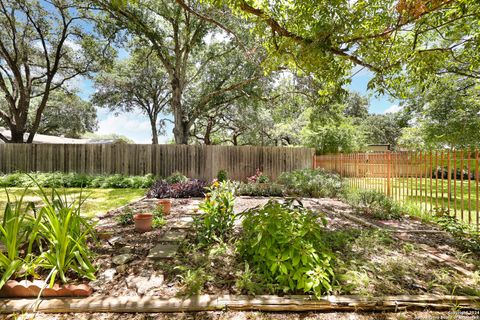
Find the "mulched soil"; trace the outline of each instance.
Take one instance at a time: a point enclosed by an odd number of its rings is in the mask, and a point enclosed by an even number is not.
[[[399,294],[464,294],[480,286],[480,275],[470,276],[462,275],[451,267],[425,255],[431,248],[446,255],[468,271],[475,271],[477,267],[470,262],[480,261],[480,257],[467,255],[456,247],[451,235],[437,229],[436,226],[408,218],[398,221],[380,221],[364,216],[360,216],[348,205],[336,199],[302,199],[302,203],[312,210],[324,213],[328,222],[327,229],[332,232],[354,230],[361,230],[358,241],[351,243],[345,251],[335,253],[346,261],[344,267],[363,276],[353,282],[353,289],[348,292],[337,292],[336,294],[394,295]],[[171,214],[166,217],[168,223],[164,227],[142,234],[136,233],[132,226],[120,226],[114,218],[124,209],[113,210],[101,217],[97,228],[104,231],[108,230],[114,233],[110,240],[102,240],[93,250],[97,255],[94,263],[99,267],[98,280],[91,283],[95,290],[94,295],[127,296],[136,296],[140,295],[169,297],[182,295],[184,288],[177,267],[195,263],[195,259],[208,259],[205,252],[188,252],[188,243],[194,240],[193,231],[186,229],[187,239],[174,259],[157,262],[147,259],[148,252],[169,229],[174,221],[199,215],[195,210],[202,199],[174,199]],[[207,312],[192,314],[93,314],[37,315],[41,319],[221,319],[440,319],[448,314],[444,312],[384,313],[373,314],[351,313],[285,313],[231,312]],[[232,252],[228,252],[223,256],[212,260],[212,269],[216,272],[214,277],[223,277],[224,279],[208,281],[201,293],[208,294],[240,294],[233,286],[236,271],[242,271]],[[133,277],[148,277],[153,274],[162,274],[165,280],[161,286],[150,289],[140,294],[137,287],[131,283]],[[235,212],[240,212],[266,203],[269,199],[261,197],[236,197]],[[373,228],[347,218],[340,213],[347,213],[359,217],[384,229],[403,231],[388,234],[394,238],[387,236],[370,237]],[[135,211],[149,211],[155,207],[156,201],[148,198],[128,205]],[[113,257],[126,252],[135,256],[132,262],[118,266],[112,262]],[[104,279],[101,275],[108,269],[115,269],[115,274],[112,279]],[[480,319],[480,314],[463,314],[461,319]],[[413,230],[425,230],[429,232],[409,232]],[[384,243],[385,237],[391,240]],[[415,249],[408,249],[410,244]]]
[[[398,221],[378,221],[365,216],[358,216],[362,219],[386,229],[403,231],[392,233],[395,241],[379,249],[364,247],[360,243],[352,246],[345,259],[363,258],[368,265],[366,273],[372,278],[364,291],[374,295],[389,294],[422,294],[427,293],[450,294],[440,285],[435,289],[428,288],[437,275],[432,272],[441,267],[450,277],[455,276],[457,281],[461,281],[464,275],[460,275],[450,267],[424,256],[425,250],[431,249],[446,254],[463,268],[474,271],[476,266],[454,259],[458,257],[466,257],[455,245],[450,235],[437,229],[434,225],[423,223],[415,219],[405,219]],[[99,229],[114,231],[114,237],[108,241],[102,240],[100,245],[93,250],[98,254],[95,263],[100,267],[99,276],[106,270],[114,268],[116,273],[113,279],[105,282],[101,277],[93,283],[96,295],[134,295],[139,295],[138,290],[131,282],[132,277],[148,277],[152,274],[163,274],[165,279],[163,286],[141,293],[147,295],[167,297],[182,295],[182,284],[179,275],[180,271],[175,269],[205,258],[205,252],[188,252],[188,246],[182,248],[175,259],[153,262],[147,258],[149,250],[158,243],[161,236],[169,230],[173,221],[198,216],[194,211],[202,199],[174,199],[171,214],[166,217],[168,223],[164,227],[142,234],[136,233],[131,226],[120,226],[114,218],[121,210],[112,211],[100,218]],[[306,208],[325,213],[328,222],[327,229],[332,231],[357,229],[367,231],[372,229],[362,224],[345,218],[341,213],[357,214],[350,206],[338,200],[326,198],[322,199],[301,199]],[[233,287],[235,268],[240,268],[233,255],[227,253],[219,259],[212,259],[211,264],[216,264],[214,277],[220,277],[222,281],[208,281],[202,293],[211,294],[239,294]],[[235,204],[235,213],[267,203],[268,199],[261,197],[237,197]],[[383,281],[377,278],[385,275],[377,269],[386,266],[399,274],[400,279],[393,279],[390,287],[383,287],[377,284]],[[133,262],[116,267],[112,262],[112,258],[127,251],[135,256]],[[134,211],[149,211],[155,207],[155,200],[145,199],[130,205]],[[192,230],[186,230],[187,242],[192,242],[194,238]],[[406,243],[414,245],[412,252],[405,252],[404,248]],[[412,230],[427,230],[431,233],[408,232]],[[363,292],[358,290],[351,292],[355,294]],[[377,242],[370,246],[380,246]],[[421,279],[411,279],[417,276]],[[443,281],[449,281],[448,277]]]
[[[174,319],[183,320],[334,320],[414,320],[443,320],[447,319],[466,320],[474,320],[480,318],[480,313],[475,311],[452,311],[446,312],[424,311],[418,312],[378,313],[347,313],[335,312],[321,313],[315,312],[293,313],[272,313],[250,312],[210,312],[188,313],[154,314],[113,314],[109,313],[75,314],[55,314],[19,315],[2,318],[0,315],[0,319],[16,319],[20,320],[35,319],[64,320],[70,319],[83,320],[121,320],[125,319],[132,320],[170,320]]]

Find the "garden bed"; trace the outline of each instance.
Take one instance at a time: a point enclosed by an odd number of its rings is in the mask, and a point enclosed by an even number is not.
[[[351,294],[369,296],[396,295],[402,294],[479,295],[480,277],[477,270],[478,256],[468,255],[457,248],[451,236],[416,220],[404,219],[398,222],[377,221],[364,216],[358,216],[382,228],[372,228],[351,219],[341,213],[356,214],[350,207],[341,201],[329,199],[302,199],[306,208],[326,213],[327,225],[326,232],[331,239],[331,244],[337,257],[334,266],[336,277],[333,293],[339,295]],[[95,262],[100,268],[97,280],[90,283],[95,289],[94,295],[180,297],[195,294],[211,294],[218,295],[247,293],[248,285],[239,281],[246,278],[245,265],[236,253],[234,244],[230,243],[213,245],[207,249],[198,249],[195,245],[195,238],[193,230],[193,218],[199,214],[195,210],[202,199],[174,199],[171,214],[166,217],[166,225],[153,231],[142,234],[135,233],[132,226],[119,226],[114,217],[120,213],[114,210],[100,219],[99,229],[113,231],[114,235],[110,240],[102,240],[94,250],[97,254]],[[235,201],[235,213],[267,203],[268,198],[246,197],[237,197]],[[435,248],[437,254],[445,255],[470,274],[464,274],[451,265],[427,254],[430,248]],[[131,205],[136,209],[145,210],[153,209],[157,200],[146,199]],[[171,251],[152,259],[151,249],[158,246],[167,248]],[[260,288],[257,294],[270,294],[269,288]],[[239,233],[240,221],[236,221],[235,233]],[[124,258],[125,263],[120,263],[119,255]]]

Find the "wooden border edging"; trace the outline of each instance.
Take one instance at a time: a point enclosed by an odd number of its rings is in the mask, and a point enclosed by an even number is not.
[[[431,295],[410,295],[373,297],[351,296],[327,296],[316,299],[310,296],[258,296],[254,297],[244,296],[229,296],[202,295],[189,298],[131,297],[126,296],[116,297],[97,296],[85,298],[24,299],[14,299],[10,300],[0,299],[0,313],[22,313],[35,311],[45,313],[91,313],[98,312],[121,313],[189,312],[229,310],[236,311],[326,311],[396,311],[426,309],[433,310],[449,310],[453,308],[465,310],[480,310],[480,297]]]

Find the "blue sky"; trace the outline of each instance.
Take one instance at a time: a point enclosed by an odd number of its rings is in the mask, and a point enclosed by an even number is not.
[[[138,113],[121,114],[117,116],[113,113],[105,109],[99,109],[97,112],[99,124],[97,134],[120,134],[128,137],[137,143],[151,143],[151,131],[149,122],[147,117]],[[393,101],[389,96],[377,96],[372,92],[367,90],[367,85],[372,76],[370,72],[366,70],[362,70],[354,75],[349,86],[350,90],[358,92],[365,96],[369,97],[370,101],[370,112],[380,114],[398,111],[398,102]],[[81,80],[79,84],[80,95],[86,100],[94,90],[91,80]],[[159,137],[159,143],[166,143],[172,139],[172,125],[168,123],[166,131],[166,135]]]

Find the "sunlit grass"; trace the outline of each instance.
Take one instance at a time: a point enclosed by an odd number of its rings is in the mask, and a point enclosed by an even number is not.
[[[445,211],[468,223],[475,225],[479,221],[480,209],[480,197],[477,198],[477,194],[480,193],[480,188],[474,180],[454,181],[450,180],[450,188],[448,179],[393,178],[391,182],[390,194],[393,199],[416,206],[422,210],[423,214],[432,214],[436,211]],[[349,178],[348,181],[350,185],[368,189],[372,189],[387,193],[387,179],[383,178],[363,178],[353,179]]]
[[[92,217],[99,214],[104,213],[112,209],[128,204],[128,203],[141,198],[145,193],[145,189],[99,189],[59,188],[58,190],[62,195],[65,193],[68,199],[78,198],[80,195],[87,198],[82,208],[82,214],[86,216]],[[30,188],[27,192],[24,198],[24,201],[32,201],[39,204],[41,203],[38,188]],[[12,201],[16,198],[20,197],[24,190],[24,188],[7,188],[8,193]],[[4,189],[0,193],[0,216],[2,215],[7,201],[7,194]],[[48,193],[52,190],[46,187],[44,190]]]

